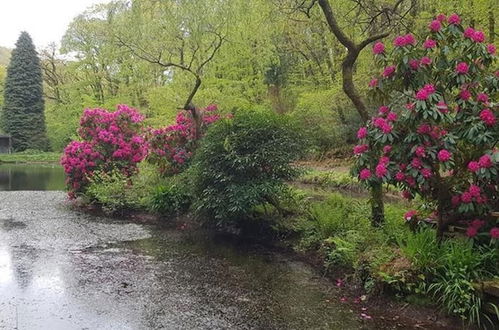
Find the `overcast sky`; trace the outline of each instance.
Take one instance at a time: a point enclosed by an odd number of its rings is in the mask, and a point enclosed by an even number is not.
[[[27,31],[32,37],[36,46],[41,47],[48,45],[51,42],[59,43],[68,25],[76,15],[82,12],[90,5],[109,2],[109,0],[0,0],[0,46],[12,48],[14,45],[21,31]]]

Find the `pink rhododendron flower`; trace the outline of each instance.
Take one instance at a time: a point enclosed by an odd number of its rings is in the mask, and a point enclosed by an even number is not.
[[[400,182],[405,180],[405,174],[402,172],[400,171],[396,173],[395,178],[396,180]]]
[[[427,39],[423,44],[423,47],[426,49],[432,49],[436,47],[437,46],[437,42],[435,40],[431,39]]]
[[[450,15],[448,19],[448,23],[451,24],[455,25],[460,24],[461,20],[461,19],[458,15],[454,13],[455,14]]]
[[[422,167],[422,163],[421,159],[416,157],[417,158],[413,158],[411,162],[411,166],[416,169],[420,169]]]
[[[367,144],[362,144],[364,145],[356,145],[353,150],[354,154],[356,154],[356,155],[365,153],[369,148]]]
[[[368,131],[366,127],[363,127],[359,128],[359,129],[357,133],[357,138],[359,139],[363,139],[367,137],[368,133]]]
[[[464,30],[463,34],[465,38],[472,39],[475,33],[475,30],[471,27],[469,27]]]
[[[379,161],[379,164],[388,165],[390,161],[390,158],[386,156],[382,156]]]
[[[492,44],[488,44],[486,48],[487,48],[487,52],[492,55],[495,55],[496,53],[496,46]]]
[[[423,88],[424,89],[420,89],[416,94],[416,99],[421,100],[427,100],[430,94],[428,91]]]
[[[469,171],[473,172],[477,172],[480,168],[480,167],[479,163],[475,161],[470,161],[472,162],[469,162],[467,167]]]
[[[394,46],[399,47],[403,47],[409,45],[414,45],[416,42],[416,40],[412,34],[409,34],[405,35],[397,36],[394,40]]]
[[[392,122],[397,120],[398,118],[397,114],[393,112],[389,112],[391,113],[388,113],[386,119],[387,117],[387,120]]]
[[[492,239],[499,239],[499,227],[495,227],[491,229],[489,233]]]
[[[475,31],[475,32],[472,37],[472,40],[478,43],[481,43],[485,41],[485,34],[481,31]]]
[[[376,175],[376,176],[380,178],[384,177],[387,173],[388,172],[385,164],[378,164],[375,169]]]
[[[470,99],[471,97],[471,93],[466,89],[462,89],[459,95],[460,98],[465,101]]]
[[[362,180],[366,180],[370,178],[371,176],[372,175],[370,170],[366,168],[362,170],[361,169],[359,176],[360,179]]]
[[[496,119],[493,113],[490,109],[485,109],[480,112],[480,119],[488,126],[494,126],[496,122]]]
[[[411,59],[409,62],[409,66],[412,70],[416,70],[418,69],[420,65],[420,61],[416,59]]]
[[[477,101],[484,103],[487,103],[489,98],[488,99],[488,95],[484,93],[479,93],[477,96]]]
[[[426,153],[425,152],[425,147],[423,146],[418,146],[415,150],[415,154],[419,157],[425,157]]]
[[[407,221],[409,221],[417,215],[417,211],[415,210],[410,210],[405,213],[404,218]]]
[[[443,149],[438,152],[438,158],[440,162],[445,162],[449,161],[452,156],[452,153],[447,150]]]
[[[432,129],[430,125],[425,123],[419,126],[417,130],[417,133],[422,134],[428,134],[432,132]]]
[[[472,195],[468,192],[463,192],[460,197],[460,200],[464,203],[471,203],[472,201]]]
[[[368,86],[372,88],[376,87],[378,84],[378,79],[374,78],[369,82],[369,85]]]
[[[390,153],[392,150],[392,146],[390,145],[386,145],[388,146],[384,146],[383,149],[383,153],[386,154]]]
[[[446,19],[446,15],[441,13],[442,14],[438,14],[436,18],[439,22],[443,22],[442,23],[446,21],[447,17]]]
[[[427,179],[431,177],[433,174],[431,170],[432,169],[427,168],[423,168],[422,170],[421,168],[421,173],[423,177]]]
[[[492,158],[488,154],[484,154],[486,155],[481,156],[479,160],[479,164],[481,168],[489,168],[493,166]]]
[[[468,227],[466,233],[467,236],[471,238],[475,237],[478,233],[478,229],[474,227]]]
[[[387,106],[383,106],[379,107],[379,110],[378,110],[380,114],[388,114],[386,113],[390,112],[390,108]]]
[[[469,68],[468,64],[464,62],[461,62],[457,64],[455,69],[456,73],[460,74],[464,74],[468,73],[469,69]]]
[[[472,197],[479,197],[481,193],[481,190],[479,186],[475,185],[470,185],[468,191]]]
[[[381,42],[376,42],[373,47],[373,53],[376,54],[380,54],[384,52],[385,50],[385,45]]]
[[[396,68],[396,67],[392,65],[393,66],[387,66],[384,70],[382,74],[383,78],[384,76],[385,78],[390,76],[395,72]]]
[[[431,58],[427,57],[429,56],[426,56],[422,57],[420,61],[421,65],[427,66],[431,64],[432,62]]]
[[[440,31],[441,27],[441,22],[438,20],[433,20],[428,26],[431,31],[436,32]]]

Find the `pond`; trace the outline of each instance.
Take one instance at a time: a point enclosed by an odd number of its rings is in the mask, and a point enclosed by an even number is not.
[[[0,329],[245,329],[365,329],[388,328],[376,323],[378,319],[366,321],[359,316],[364,305],[352,307],[340,302],[341,296],[336,287],[306,264],[283,255],[208,232],[135,223],[123,219],[98,217],[71,209],[63,192],[22,191],[18,192],[0,192]]]
[[[64,190],[65,186],[64,182],[65,178],[63,168],[57,164],[0,164],[0,191],[19,191],[23,190],[32,191],[36,190],[40,191],[59,190]]]

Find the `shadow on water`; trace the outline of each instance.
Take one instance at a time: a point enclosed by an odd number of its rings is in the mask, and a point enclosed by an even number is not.
[[[64,182],[65,178],[63,169],[60,165],[54,164],[0,164],[0,191],[43,190],[63,190],[65,186]]]

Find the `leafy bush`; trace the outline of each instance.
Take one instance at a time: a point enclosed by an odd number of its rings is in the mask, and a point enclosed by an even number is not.
[[[96,203],[102,206],[104,211],[111,214],[122,212],[128,210],[151,210],[152,199],[157,187],[165,184],[159,173],[157,168],[144,162],[139,165],[139,171],[130,177],[126,176],[120,171],[116,170],[109,172],[96,171],[89,180],[88,187],[84,196],[89,202]]]
[[[219,223],[235,221],[249,215],[254,207],[266,203],[277,204],[277,197],[287,190],[285,180],[294,178],[298,172],[292,164],[302,153],[302,141],[300,133],[288,118],[268,112],[259,112],[250,111],[238,113],[232,120],[221,120],[210,127],[197,152],[195,159],[195,190],[197,198],[196,209],[212,219],[216,219]]]
[[[496,144],[499,138],[499,127],[495,113],[499,88],[499,75],[495,72],[495,46],[484,44],[485,36],[483,32],[461,26],[459,15],[453,14],[447,19],[442,14],[431,23],[428,31],[418,42],[412,34],[395,37],[393,50],[387,51],[382,43],[378,42],[373,49],[377,64],[385,68],[380,77],[373,79],[370,84],[373,96],[385,104],[379,108],[379,113],[364,127],[360,128],[357,135],[361,143],[354,148],[357,159],[354,172],[367,186],[376,187],[381,183],[389,183],[399,187],[408,199],[418,195],[427,202],[432,203],[438,215],[439,228],[438,235],[442,235],[447,226],[459,220],[470,224],[468,236],[480,238],[479,231],[487,232],[490,239],[499,238],[499,229],[490,212],[499,209],[499,154]]]
[[[188,210],[192,202],[192,196],[183,185],[170,182],[169,184],[165,184],[158,186],[151,197],[149,208],[153,211],[163,214],[180,214]]]

